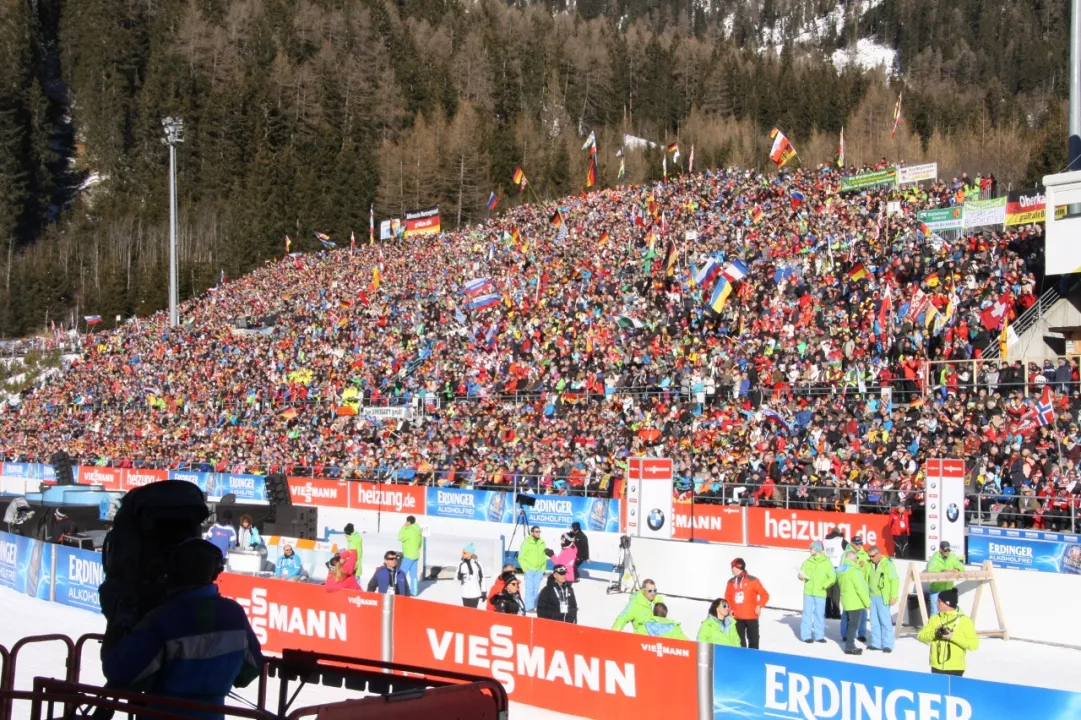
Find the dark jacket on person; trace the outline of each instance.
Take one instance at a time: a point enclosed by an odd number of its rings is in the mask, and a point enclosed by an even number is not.
[[[504,590],[494,597],[491,602],[496,612],[506,614],[521,615],[525,615],[525,604],[520,594],[516,592],[508,592]]]
[[[367,592],[377,592],[384,595],[393,582],[395,594],[409,596],[409,588],[407,574],[398,568],[391,569],[383,565],[378,568],[373,574],[367,586]]]
[[[537,617],[547,619],[576,624],[578,608],[573,586],[570,582],[559,585],[550,575],[547,584],[539,593],[537,603]],[[567,608],[567,613],[561,612],[561,605],[565,601]]]
[[[259,643],[241,606],[233,600],[221,596],[215,584],[176,592],[148,614],[102,658],[102,669],[107,680],[118,688],[144,692],[151,695],[223,705],[232,687],[245,687],[260,676],[264,662]],[[205,720],[222,719],[224,714],[188,712],[172,711]]]
[[[589,543],[588,538],[584,532],[580,530],[571,534],[574,543],[577,549],[577,558],[574,564],[579,565],[589,560],[590,556],[589,551]]]

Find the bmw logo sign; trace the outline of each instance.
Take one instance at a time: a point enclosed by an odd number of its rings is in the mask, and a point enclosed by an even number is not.
[[[946,511],[946,516],[949,522],[956,522],[959,518],[960,513],[959,508],[957,504],[952,503],[947,506]]]
[[[650,529],[655,532],[660,530],[663,526],[665,522],[665,515],[658,507],[649,512],[647,519],[647,524]]]

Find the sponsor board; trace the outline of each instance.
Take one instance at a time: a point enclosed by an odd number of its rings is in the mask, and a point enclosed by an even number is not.
[[[279,654],[286,649],[300,649],[368,659],[379,659],[381,655],[381,632],[382,598],[375,594],[345,590],[329,592],[322,585],[292,582],[223,573],[217,581],[221,594],[237,601],[244,609],[264,652]]]
[[[51,584],[50,570],[52,545],[26,537],[0,532],[0,585],[39,599],[49,599]]]
[[[962,205],[933,209],[917,212],[917,219],[928,227],[932,232],[956,230],[963,228],[963,215],[964,209]]]
[[[670,458],[655,458],[637,457],[628,459],[627,486],[627,532],[632,535],[662,539],[672,539],[675,525],[672,493],[673,483],[673,464]]]
[[[319,478],[287,477],[292,503],[296,505],[313,505],[325,507],[349,508],[349,482]]]
[[[919,165],[901,167],[897,169],[897,184],[901,185],[915,183],[923,181],[933,181],[937,180],[937,162],[933,162]]]
[[[943,541],[948,541],[956,554],[963,556],[966,519],[964,509],[965,496],[964,461],[953,459],[929,459],[925,465],[925,544],[926,557],[930,557]]]
[[[104,579],[104,573],[101,556],[98,552],[62,546],[55,546],[54,602],[95,612],[101,613],[98,589]]]
[[[972,564],[979,564],[989,559],[995,567],[1029,570],[1054,573],[1081,574],[1081,536],[1047,532],[974,526],[968,529],[968,544],[967,561]]]
[[[425,487],[394,484],[377,484],[358,482],[350,482],[350,508],[354,509],[401,513],[419,515],[426,514]]]
[[[418,235],[437,234],[441,231],[439,209],[438,207],[404,213],[404,233],[406,237],[413,235]]]
[[[259,503],[267,502],[267,494],[264,476],[237,474],[215,473],[210,479],[207,491],[207,500],[218,500],[229,494],[234,494],[238,503],[252,502]]]
[[[586,531],[607,532],[619,532],[620,500],[603,498],[555,496],[537,495],[535,506],[525,509],[529,524],[553,528],[568,529],[573,522],[579,522]],[[505,495],[504,503],[510,504],[514,502],[513,493],[501,493]],[[506,522],[513,522],[513,515],[508,519],[504,516]]]
[[[123,490],[123,469],[106,467],[92,466],[79,466],[79,472],[78,476],[81,484],[101,486],[103,489],[111,491],[119,491]]]
[[[1033,189],[1010,191],[1007,196],[1005,225],[1012,226],[1039,223],[1045,223],[1046,200],[1043,185],[1038,185]],[[1068,209],[1066,205],[1056,208],[1056,220],[1064,218]]]
[[[168,479],[168,472],[164,470],[142,469],[127,469],[123,471],[121,490],[126,491]]]
[[[0,477],[51,483],[55,482],[55,474],[52,465],[33,463],[0,462]],[[76,479],[78,482],[78,470],[73,467]]]
[[[867,546],[880,545],[891,557],[895,549],[889,531],[889,519],[888,515],[800,510],[790,510],[750,507],[745,509],[747,514],[747,536],[746,541],[748,545],[806,550],[812,541],[821,540],[835,527],[840,528],[848,541],[860,534]]]
[[[202,492],[207,493],[210,487],[212,478],[215,473],[191,471],[180,471],[174,470],[169,472],[168,476],[170,480],[175,480],[188,482],[197,486]]]
[[[884,185],[894,185],[897,181],[897,168],[891,167],[883,170],[862,173],[842,178],[841,182],[840,191],[850,191],[859,190]]]
[[[358,409],[358,415],[377,418],[386,418],[406,420],[412,420],[414,417],[414,411],[412,407],[395,406],[363,406]]]
[[[696,644],[516,616],[479,613],[473,609],[448,606],[433,614],[427,601],[395,596],[393,632],[393,662],[490,676],[504,685],[512,701],[586,717],[656,717],[693,718],[696,712]]]
[[[967,229],[992,225],[1004,225],[1006,220],[1006,197],[993,199],[969,201],[964,203],[963,216],[963,227]]]
[[[514,511],[512,494],[499,491],[480,491],[449,488],[428,487],[426,494],[426,509],[429,516],[475,520],[499,523],[514,521]]]
[[[861,664],[816,659],[763,651],[749,653],[743,649],[717,646],[714,650],[712,706],[714,719],[736,717],[755,720],[1008,720],[1033,716],[1033,709],[1038,707],[1041,720],[1064,720],[1077,717],[1081,695],[1063,691],[1012,685],[918,672],[885,669]]]
[[[391,233],[391,220],[381,220],[379,226],[379,240],[390,240],[392,236]]]
[[[673,539],[738,544],[745,544],[743,507],[699,503],[685,503],[675,502],[674,507],[674,520]]]

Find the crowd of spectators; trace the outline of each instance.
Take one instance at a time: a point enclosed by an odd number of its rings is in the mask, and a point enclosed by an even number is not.
[[[851,500],[870,505],[918,501],[925,458],[968,458],[976,495],[1033,492],[1044,509],[1077,492],[1081,442],[1077,365],[1027,372],[1017,363],[979,362],[982,349],[997,342],[1002,325],[1036,302],[1042,274],[1042,228],[1034,226],[951,235],[933,233],[916,221],[916,212],[978,197],[982,186],[965,178],[914,186],[840,192],[841,172],[824,166],[766,175],[731,168],[565,198],[555,206],[522,205],[465,230],[324,252],[294,253],[181,306],[183,325],[169,330],[165,313],[129,320],[115,330],[92,333],[76,366],[0,413],[0,457],[40,461],[62,447],[82,463],[286,473],[451,484],[511,485],[539,492],[607,491],[630,455],[652,452],[674,458],[680,493],[728,501],[726,482],[747,486],[749,501],[833,509]],[[712,257],[723,269],[736,259],[748,267],[719,314],[709,307],[714,286],[693,282]],[[1044,384],[1054,388],[1055,422],[1035,423],[1035,405]],[[415,407],[412,420],[369,416],[366,406]],[[257,329],[237,329],[241,318],[262,318]],[[1024,511],[1017,522],[1033,521],[1038,513]],[[489,294],[495,304],[472,307]]]

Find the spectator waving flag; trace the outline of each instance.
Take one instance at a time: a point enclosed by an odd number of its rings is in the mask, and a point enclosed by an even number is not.
[[[515,168],[516,169],[513,175],[513,182],[520,187],[520,191],[524,192],[529,182],[520,166]]]
[[[742,280],[747,276],[749,269],[747,265],[739,259],[735,259],[726,267],[723,273],[726,278],[734,282],[738,282]]]
[[[1050,387],[1045,384],[1041,398],[1036,405],[1037,419],[1041,427],[1053,424],[1055,420],[1055,414]]]
[[[91,326],[101,323],[102,319],[100,315],[92,315],[88,316],[84,316],[84,318],[86,325]]]
[[[721,266],[715,259],[709,258],[695,276],[694,281],[697,287],[704,288],[710,283],[721,273]]]
[[[503,299],[500,294],[486,294],[475,298],[468,303],[467,306],[472,309],[485,309],[491,307],[497,306]]]
[[[464,288],[464,292],[471,297],[476,297],[491,287],[490,279],[478,278],[466,282]]]
[[[314,231],[314,235],[324,247],[324,248],[331,249],[336,247],[336,243],[332,242],[327,234],[319,231]]]
[[[584,151],[590,150],[596,152],[596,143],[595,132],[591,131],[581,149]]]
[[[902,118],[902,95],[900,92],[895,105],[893,116],[893,127],[891,133],[891,138],[895,137],[898,128]]]
[[[786,136],[777,128],[773,128],[770,133],[770,137],[774,140],[769,156],[771,161],[779,167],[783,167],[790,160],[797,155],[795,148]]]
[[[726,278],[722,277],[718,279],[709,302],[709,307],[717,314],[721,313],[732,290],[732,285]]]
[[[791,426],[785,418],[772,408],[764,405],[761,410],[764,419],[774,422],[782,426],[787,431],[791,432]]]
[[[494,191],[490,193],[490,196],[487,203],[487,208],[489,212],[491,211],[498,205],[499,199]]]

